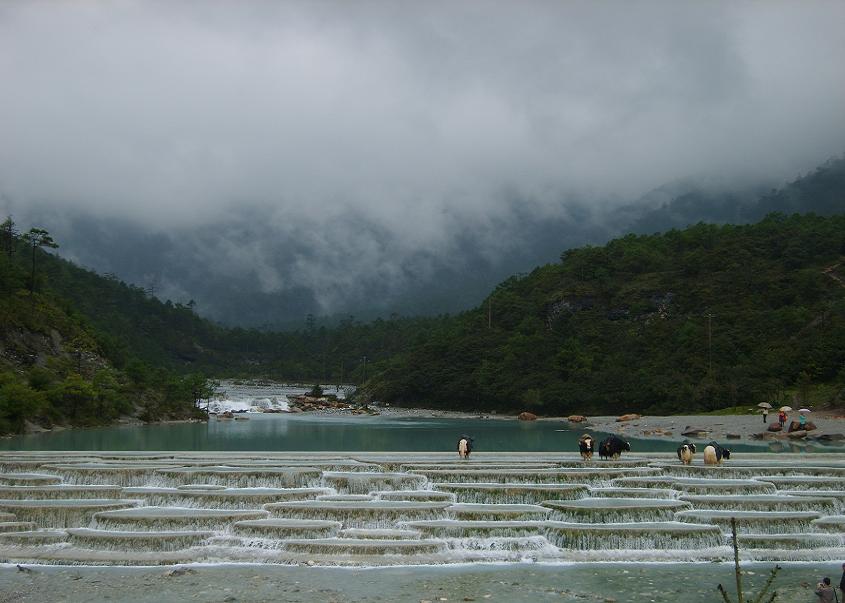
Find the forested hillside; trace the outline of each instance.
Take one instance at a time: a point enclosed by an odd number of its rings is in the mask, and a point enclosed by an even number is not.
[[[650,236],[628,235],[601,247],[587,247],[563,252],[560,264],[540,267],[524,278],[513,277],[499,285],[482,306],[444,323],[405,352],[378,366],[367,387],[373,397],[398,404],[451,408],[529,410],[540,413],[611,413],[623,410],[666,413],[707,410],[784,398],[787,394],[836,400],[845,384],[845,215],[828,217],[773,214],[756,224],[745,226],[700,225]]]
[[[94,329],[103,348],[118,366],[124,366],[133,358],[146,364],[181,372],[199,371],[217,376],[238,377],[260,376],[295,381],[321,381],[325,383],[359,382],[367,376],[365,364],[389,357],[405,348],[408,342],[425,334],[433,325],[440,324],[445,318],[407,318],[397,317],[364,323],[349,315],[335,328],[317,327],[315,317],[308,317],[300,330],[287,332],[270,332],[253,329],[229,328],[197,316],[190,301],[186,303],[161,302],[140,288],[91,272],[53,255],[43,254],[43,269],[46,287],[76,312],[84,316]]]
[[[57,295],[48,285],[57,272],[46,268],[62,264],[60,260],[43,251],[57,246],[46,231],[35,229],[23,234],[16,232],[14,222],[10,219],[0,226],[0,373],[0,434],[24,431],[28,424],[32,428],[60,425],[93,425],[110,423],[124,416],[144,420],[191,417],[196,413],[194,401],[208,394],[205,376],[198,374],[178,374],[159,365],[146,364],[129,351],[129,344],[120,337],[95,328],[71,300]],[[91,275],[74,283],[75,287],[89,296],[98,296],[97,284],[105,279]]]
[[[31,244],[27,234],[16,233],[14,222],[9,218],[0,232],[4,250],[0,257],[0,433],[23,430],[26,419],[43,425],[60,424],[90,425],[110,422],[127,413],[148,420],[191,416],[194,399],[206,395],[206,381],[212,377],[263,377],[302,382],[359,383],[368,377],[368,364],[391,357],[447,318],[411,318],[395,317],[363,324],[349,316],[333,329],[318,327],[311,317],[298,332],[274,333],[223,327],[195,315],[192,303],[161,302],[142,289],[84,269],[49,252],[54,242],[47,231],[40,231],[45,245]],[[72,401],[70,387],[76,388]]]
[[[560,262],[502,282],[481,306],[454,317],[400,318],[361,323],[350,317],[335,328],[318,327],[312,319],[296,332],[276,333],[224,328],[196,316],[190,303],[160,302],[139,288],[84,270],[46,251],[51,247],[20,235],[5,236],[0,275],[0,432],[21,430],[26,419],[43,424],[97,424],[128,414],[151,420],[191,414],[194,400],[205,393],[208,377],[264,377],[288,381],[365,383],[365,396],[394,404],[461,409],[531,410],[540,413],[641,411],[656,412],[700,411],[793,396],[816,403],[839,400],[845,378],[845,215],[827,217],[774,214],[750,226],[699,225],[656,235],[630,235],[601,246],[564,251]]]

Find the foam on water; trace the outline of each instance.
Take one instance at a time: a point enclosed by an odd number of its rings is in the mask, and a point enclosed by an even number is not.
[[[536,504],[549,499],[573,499],[586,497],[589,493],[588,486],[581,484],[537,484],[515,483],[437,483],[433,486],[438,490],[452,494],[462,503]]]
[[[554,544],[562,548],[598,550],[613,549],[629,550],[656,549],[690,549],[720,546],[723,542],[722,534],[718,527],[713,525],[676,522],[599,523],[581,523],[547,522],[545,526],[546,537]]]
[[[621,522],[625,523],[669,521],[673,519],[677,511],[693,509],[690,503],[672,499],[668,500],[644,498],[630,498],[604,497],[602,498],[588,498],[570,501],[545,501],[543,504],[552,510],[550,518],[564,522],[583,522],[588,523],[605,522],[610,523]]]
[[[676,518],[680,521],[685,521],[695,523],[707,523],[720,526],[726,532],[730,531],[730,521],[735,518],[738,533],[761,533],[768,534],[809,532],[813,526],[812,521],[821,517],[821,513],[802,511],[783,512],[777,511],[700,510],[688,510],[676,513]]]

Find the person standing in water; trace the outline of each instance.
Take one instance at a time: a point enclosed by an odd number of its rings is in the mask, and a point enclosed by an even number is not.
[[[831,585],[831,581],[829,577],[825,577],[822,581],[817,584],[817,588],[814,592],[819,598],[820,603],[834,603],[837,599],[835,591]]]

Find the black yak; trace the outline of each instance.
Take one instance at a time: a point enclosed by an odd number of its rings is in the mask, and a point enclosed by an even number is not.
[[[618,459],[622,452],[631,450],[629,443],[614,435],[612,435],[600,442],[598,450],[600,458],[607,458]]]

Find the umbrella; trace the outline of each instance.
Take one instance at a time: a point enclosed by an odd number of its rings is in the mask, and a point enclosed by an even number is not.
[[[778,410],[785,412],[789,412],[793,411],[792,407],[788,406],[783,406]]]
[[[807,413],[812,412],[808,409],[806,408],[802,408],[797,412],[802,413]]]
[[[762,402],[763,403],[759,403],[757,406],[761,408],[771,409],[772,407],[772,405],[770,403],[766,402]]]

